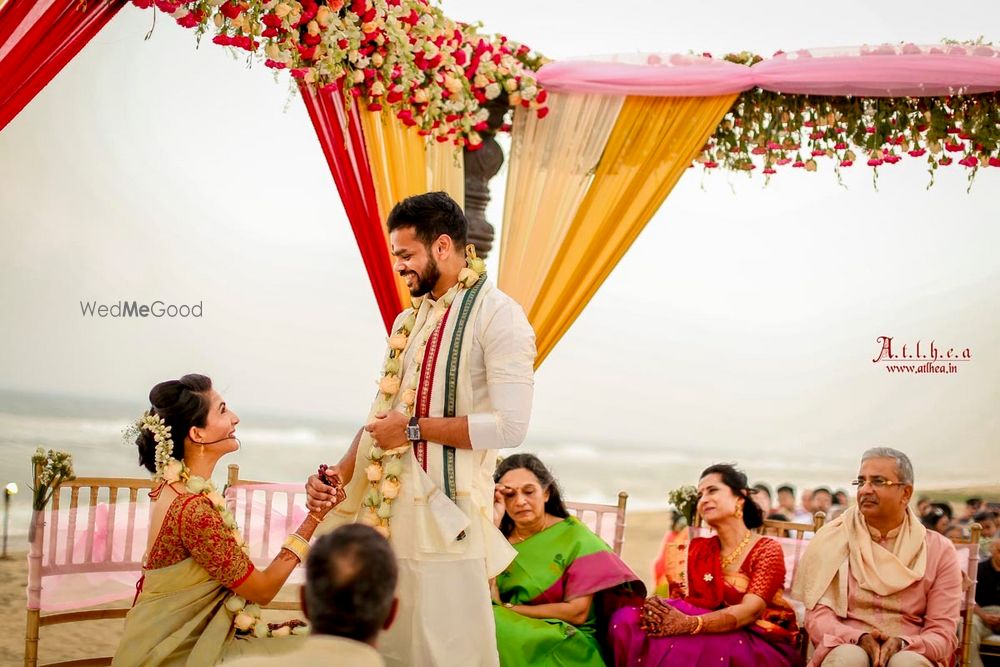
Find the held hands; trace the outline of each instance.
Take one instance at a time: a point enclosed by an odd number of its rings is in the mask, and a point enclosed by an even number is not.
[[[405,415],[395,410],[377,413],[374,420],[366,426],[365,430],[369,433],[381,449],[388,451],[396,449],[409,447],[411,443],[406,436],[406,430],[409,420]]]
[[[343,501],[346,497],[341,480],[338,467],[334,466],[321,465],[317,474],[310,476],[305,486],[307,495],[306,509],[322,518],[335,506]]]
[[[685,634],[690,634],[698,624],[695,618],[684,614],[655,596],[647,598],[641,610],[640,628],[652,637],[661,637]]]
[[[869,657],[872,667],[886,667],[892,657],[903,649],[903,640],[898,637],[889,637],[876,629],[861,636],[858,641],[858,645],[865,650]]]

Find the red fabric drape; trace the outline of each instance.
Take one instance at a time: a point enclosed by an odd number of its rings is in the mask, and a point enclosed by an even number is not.
[[[330,85],[318,90],[313,85],[301,83],[300,91],[322,147],[358,244],[385,327],[389,330],[396,316],[402,309],[376,200],[376,196],[356,103],[346,104],[339,85]]]
[[[0,131],[12,120],[106,24],[125,4],[125,0],[10,0],[0,8]]]

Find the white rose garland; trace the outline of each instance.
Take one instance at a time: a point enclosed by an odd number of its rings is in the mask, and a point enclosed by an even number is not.
[[[426,346],[437,325],[461,290],[473,287],[486,272],[484,261],[476,256],[474,245],[466,246],[466,267],[460,271],[457,283],[437,300],[424,326],[413,357],[414,365],[407,387],[402,388],[402,359],[410,343],[410,338],[424,297],[413,297],[411,309],[399,327],[388,339],[388,348],[381,376],[378,382],[380,394],[375,412],[387,412],[392,409],[395,396],[402,390],[400,398],[401,411],[410,418],[414,412],[418,383]],[[365,471],[370,486],[361,504],[366,509],[361,518],[362,522],[373,527],[385,537],[389,538],[393,501],[398,497],[401,486],[400,478],[404,468],[401,458],[410,447],[410,443],[390,450],[384,450],[373,440],[367,456],[369,463]]]

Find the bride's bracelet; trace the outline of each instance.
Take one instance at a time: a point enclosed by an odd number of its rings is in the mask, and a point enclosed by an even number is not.
[[[696,635],[700,633],[703,627],[703,619],[700,615],[696,617],[696,624],[694,629],[689,633],[692,635]]]
[[[308,541],[296,533],[292,533],[287,537],[281,547],[293,554],[301,563],[305,562],[309,547]]]

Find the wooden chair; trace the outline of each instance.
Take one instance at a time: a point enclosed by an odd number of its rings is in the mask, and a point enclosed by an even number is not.
[[[965,574],[963,578],[966,590],[963,601],[961,630],[958,659],[960,667],[968,667],[970,654],[972,625],[974,614],[976,585],[979,561],[979,541],[982,529],[981,525],[973,522],[969,527],[969,537],[953,538],[952,541],[959,553],[959,558]]]
[[[123,619],[130,607],[73,610],[41,615],[41,597],[45,578],[56,575],[96,573],[141,571],[141,554],[145,547],[146,534],[135,535],[135,515],[141,491],[152,489],[152,482],[146,479],[106,478],[85,477],[62,483],[60,488],[52,497],[49,508],[32,516],[33,537],[29,544],[27,617],[24,662],[25,667],[89,667],[111,664],[111,656],[86,658],[38,665],[38,646],[40,639],[40,628],[57,624],[108,619]],[[97,521],[99,497],[107,506],[107,537],[101,553],[94,553],[95,525]],[[128,489],[128,522],[124,536],[115,534],[114,527],[120,492]],[[63,496],[68,497],[68,524],[64,534],[59,524],[61,504]],[[34,471],[34,484],[37,489],[42,468],[37,464]],[[113,559],[122,544],[124,557],[118,560]],[[87,492],[86,503],[81,503],[81,495]],[[81,540],[84,546],[81,555],[78,544]],[[139,546],[137,558],[133,545]],[[85,517],[77,516],[84,511]]]
[[[777,537],[784,537],[802,540],[808,539],[806,533],[816,533],[824,524],[827,516],[823,511],[814,513],[812,522],[800,522],[765,519],[762,526],[754,531],[760,534]],[[700,514],[696,511],[692,526],[701,529],[703,521]]]
[[[624,534],[626,522],[626,508],[628,495],[624,490],[618,493],[618,501],[617,505],[587,503],[565,502],[566,509],[610,545],[616,555],[620,557],[624,541]],[[606,518],[614,517],[614,524],[604,523]],[[613,526],[613,534],[609,531]]]
[[[813,523],[765,519],[762,527],[757,530],[760,534],[771,536],[791,538],[795,539],[804,540],[808,538],[807,533],[814,533],[820,529],[825,523],[826,519],[826,513],[819,511],[813,515]]]

